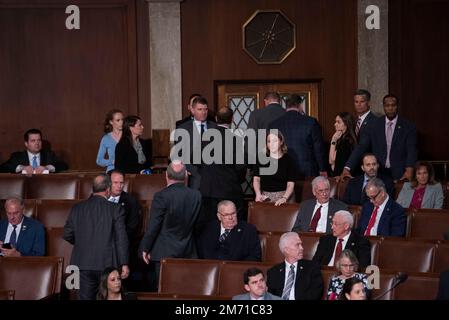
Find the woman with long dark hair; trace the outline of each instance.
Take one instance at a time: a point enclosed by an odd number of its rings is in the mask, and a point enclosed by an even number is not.
[[[331,140],[331,144],[329,152],[330,176],[339,176],[343,172],[344,166],[346,162],[350,156],[357,142],[354,130],[354,122],[352,116],[347,112],[342,112],[337,114],[334,125],[336,130]]]

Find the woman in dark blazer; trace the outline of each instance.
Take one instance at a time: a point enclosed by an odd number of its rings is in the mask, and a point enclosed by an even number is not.
[[[142,135],[144,127],[139,117],[131,115],[124,119],[122,136],[115,149],[115,168],[125,173],[142,173],[143,170],[151,168],[151,152],[140,137]]]
[[[350,156],[357,142],[354,130],[354,123],[351,115],[347,112],[340,112],[336,117],[334,126],[336,131],[332,137],[331,142],[329,153],[330,176],[339,176],[342,172],[346,162]]]

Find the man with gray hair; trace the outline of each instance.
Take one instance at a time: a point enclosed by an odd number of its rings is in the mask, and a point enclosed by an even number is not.
[[[358,224],[357,233],[361,235],[370,236],[405,236],[407,219],[404,208],[397,203],[390,197],[386,191],[385,184],[378,178],[373,178],[367,183],[365,191],[370,201],[365,203],[362,207],[360,219]]]
[[[302,242],[298,234],[294,232],[287,232],[280,237],[279,246],[281,252],[284,257],[284,261],[274,266],[267,271],[267,279],[268,291],[272,294],[282,297],[283,300],[321,300],[323,289],[323,282],[319,264],[313,261],[303,259],[303,251]]]
[[[369,240],[352,231],[354,219],[351,213],[345,210],[340,210],[335,213],[332,220],[332,234],[325,235],[320,238],[317,250],[313,258],[313,260],[322,265],[334,266],[338,260],[343,250],[348,249],[352,251],[359,261],[360,268],[366,268],[371,263],[371,246]]]
[[[173,160],[167,168],[166,175],[167,187],[158,192],[154,195],[150,212],[150,220],[145,234],[140,244],[139,250],[139,254],[147,265],[151,263],[155,266],[156,280],[156,284],[159,277],[160,260],[164,258],[197,258],[197,252],[193,235],[193,229],[199,214],[201,206],[201,195],[199,191],[188,188],[185,184],[187,176],[186,166],[180,160]]]
[[[314,199],[310,199],[302,202],[294,225],[291,231],[302,232],[316,232],[331,233],[331,223],[334,213],[339,210],[347,210],[348,208],[346,204],[336,199],[330,198],[330,181],[325,177],[319,176],[312,180],[312,190],[315,197]]]

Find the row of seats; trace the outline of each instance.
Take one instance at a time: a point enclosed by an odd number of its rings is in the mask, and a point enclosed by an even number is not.
[[[449,269],[449,241],[445,241],[441,242],[416,239],[417,240],[407,240],[400,238],[386,237],[388,238],[368,236],[371,244],[371,259],[372,263],[382,269],[388,269],[397,271],[414,272],[441,272]],[[262,261],[273,264],[278,263],[283,260],[278,246],[280,237],[282,233],[270,232],[259,234],[262,250]],[[305,259],[312,259],[318,246],[319,239],[322,234],[305,232],[299,234],[303,243],[304,252],[303,254]]]
[[[256,226],[258,232],[284,232],[289,231],[293,228],[300,206],[298,203],[287,204],[280,206],[275,206],[271,203],[249,202],[248,207],[248,222]],[[441,209],[414,209],[416,210],[407,209],[407,228],[406,237],[413,238],[432,239],[443,240],[445,232],[449,231],[449,210]],[[351,205],[348,210],[353,214],[354,220],[354,225],[356,228],[361,212],[361,206],[355,206]]]
[[[92,194],[92,183],[95,175],[89,174],[65,174],[37,175],[30,177],[17,174],[0,174],[0,199],[6,199],[13,196],[20,197],[24,199],[52,199],[65,200],[86,199]],[[152,200],[154,194],[162,189],[166,186],[165,174],[140,175],[130,174],[125,176],[125,185],[124,190],[132,194],[137,200]]]
[[[243,274],[245,270],[251,267],[257,267],[266,273],[272,264],[253,262],[237,262],[210,260],[176,259],[164,259],[161,263],[161,272],[159,282],[159,290],[160,298],[164,298],[171,295],[194,295],[198,298],[208,299],[212,297],[230,297],[244,292],[243,283]],[[430,300],[436,297],[438,289],[438,274],[430,273],[412,273],[406,282],[381,298],[383,300]],[[373,289],[372,297],[377,297],[390,288],[393,282],[396,272],[386,271],[381,270],[380,275],[379,288]],[[335,270],[323,266],[322,272],[324,287],[326,289],[333,274],[335,274]],[[142,294],[142,297],[146,295],[147,299],[158,299],[158,294]],[[324,289],[323,299],[326,293]]]

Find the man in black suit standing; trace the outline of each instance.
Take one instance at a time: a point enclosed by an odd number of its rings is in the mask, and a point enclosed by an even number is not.
[[[42,132],[38,129],[28,129],[24,135],[24,138],[26,150],[13,153],[8,161],[2,165],[2,172],[19,173],[23,172],[29,175],[33,174],[37,174],[59,172],[68,169],[67,165],[61,161],[57,159],[56,155],[51,150],[42,150]]]
[[[260,241],[256,229],[253,225],[249,224],[244,221],[238,221],[237,216],[236,207],[232,201],[224,200],[218,204],[218,212],[217,214],[218,220],[212,221],[206,226],[201,235],[198,243],[199,247],[199,252],[200,258],[207,259],[229,260],[238,261],[261,261],[261,250]]]
[[[342,201],[349,205],[361,205],[369,200],[366,195],[365,190],[366,185],[369,180],[377,177],[381,179],[385,184],[387,192],[391,198],[394,196],[394,185],[393,181],[391,177],[382,174],[378,174],[379,165],[376,158],[374,154],[368,153],[363,156],[361,169],[365,173],[362,175],[360,175],[348,181]]]
[[[279,242],[279,247],[285,259],[285,261],[269,269],[267,273],[267,279],[268,291],[273,294],[281,297],[285,300],[320,300],[323,292],[323,282],[319,264],[313,261],[303,259],[303,251],[302,242],[298,234],[294,232],[287,232],[282,235]]]
[[[371,121],[377,118],[370,110],[370,103],[371,95],[369,91],[364,89],[357,89],[354,94],[354,107],[356,115],[356,123],[355,130],[356,136],[358,140],[361,135],[365,130]]]
[[[156,281],[159,277],[160,260],[164,258],[197,258],[197,252],[193,235],[193,229],[199,214],[201,205],[201,194],[196,190],[191,189],[185,186],[185,180],[187,176],[186,166],[178,160],[173,160],[167,168],[166,175],[167,187],[155,194],[153,198],[150,214],[150,220],[145,234],[140,244],[139,251],[139,256],[142,257],[146,264],[153,263],[156,271]]]
[[[285,109],[280,105],[281,99],[279,93],[275,92],[267,92],[264,98],[264,108],[258,109],[251,112],[248,123],[248,129],[252,129],[257,131],[259,129],[268,129],[271,122],[285,114]]]
[[[192,112],[192,104],[194,99],[198,97],[201,97],[201,95],[197,93],[193,93],[189,98],[189,101],[187,105],[187,109],[189,114],[188,116],[180,120],[176,121],[176,128],[180,127],[183,124],[193,119]],[[209,114],[208,113],[207,120],[210,121],[214,122],[216,120]]]
[[[78,266],[80,273],[80,288],[78,293],[80,300],[95,300],[102,272],[107,267],[115,267],[121,270],[121,279],[127,278],[129,274],[128,261],[128,242],[125,225],[125,217],[123,208],[119,205],[108,201],[110,195],[111,183],[110,177],[107,174],[103,173],[95,177],[93,183],[93,195],[88,199],[74,205],[64,227],[64,233],[63,238],[70,243],[74,245],[70,264]]]
[[[332,235],[328,234],[321,237],[320,238],[317,250],[312,260],[315,261],[322,265],[334,266],[339,258],[342,251],[348,249],[352,251],[358,259],[360,268],[364,270],[369,265],[371,261],[370,243],[368,239],[351,231],[354,223],[353,217],[351,213],[344,210],[340,210],[335,213],[332,222]]]

